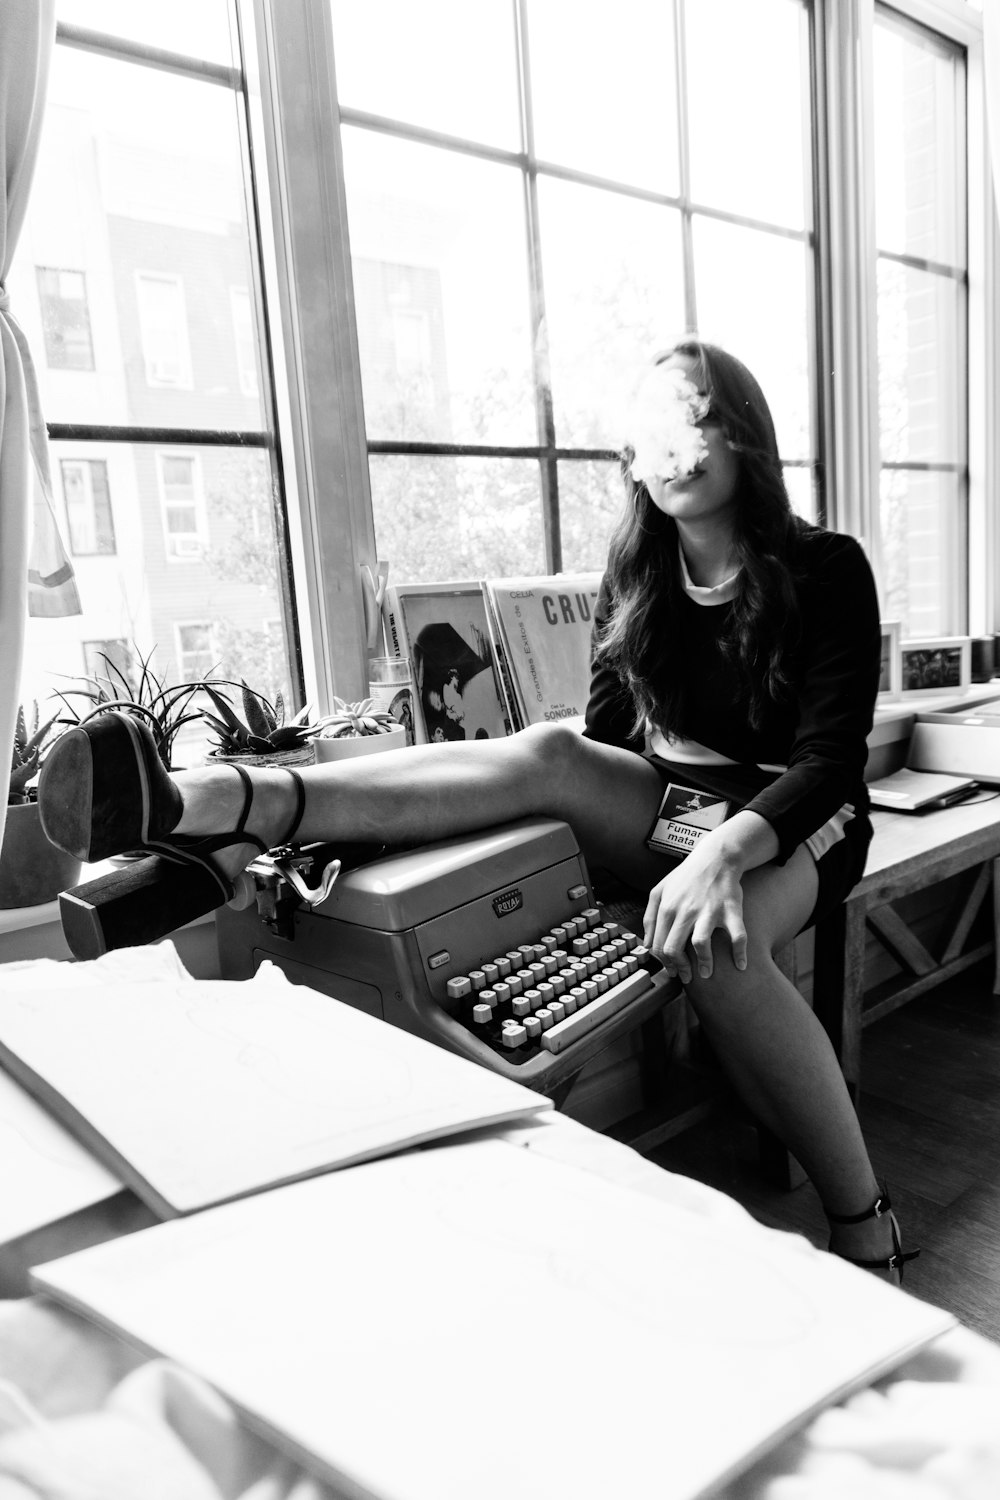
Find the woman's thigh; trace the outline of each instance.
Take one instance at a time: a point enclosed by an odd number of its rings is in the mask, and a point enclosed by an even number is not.
[[[663,785],[660,775],[644,757],[630,751],[589,740],[564,726],[538,726],[514,737],[545,768],[539,782],[548,785],[547,807],[537,809],[565,819],[573,829],[588,863],[606,868],[635,888],[646,891],[677,865],[677,859],[648,851],[645,841],[653,825],[662,797]]]

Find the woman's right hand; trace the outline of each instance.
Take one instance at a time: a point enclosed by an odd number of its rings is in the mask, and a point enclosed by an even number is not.
[[[743,920],[743,901],[739,867],[730,859],[701,849],[693,851],[651,890],[644,917],[644,943],[661,960],[668,975],[679,977],[682,983],[690,982],[693,962],[700,977],[710,978],[714,967],[712,940],[714,932],[721,928],[730,938],[734,964],[739,969],[745,969],[747,960],[747,935]]]

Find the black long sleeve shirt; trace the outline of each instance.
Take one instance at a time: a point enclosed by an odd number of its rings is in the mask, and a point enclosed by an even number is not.
[[[863,777],[880,673],[880,617],[874,579],[862,549],[853,538],[801,523],[790,559],[801,618],[801,638],[788,663],[792,688],[785,702],[766,699],[762,726],[756,731],[749,725],[747,685],[723,657],[718,644],[732,605],[705,605],[683,596],[680,638],[672,648],[682,650],[685,669],[683,736],[738,764],[718,769],[748,807],[771,823],[779,839],[779,864],[847,802],[863,813],[870,807]],[[630,693],[614,671],[597,663],[593,670],[585,733],[592,739],[641,751],[643,741],[631,732],[635,714]],[[595,636],[615,606],[607,578],[603,579],[595,612]],[[762,765],[787,765],[782,772],[761,770]],[[698,765],[697,772],[711,776],[712,767]]]

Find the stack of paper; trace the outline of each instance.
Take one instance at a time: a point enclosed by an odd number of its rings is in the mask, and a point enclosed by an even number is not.
[[[305,987],[292,985],[269,963],[252,982],[121,983],[79,993],[71,991],[28,992],[0,998],[0,1063],[162,1218],[172,1216],[472,1128],[529,1116],[552,1107],[544,1096]]]
[[[795,1239],[752,1224],[718,1223],[503,1142],[482,1138],[375,1162],[259,1195],[50,1264],[36,1273],[37,1286],[150,1351],[178,1360],[229,1396],[250,1424],[342,1494],[390,1500],[604,1500],[612,1496],[691,1500],[729,1479],[824,1405],[882,1373],[953,1324],[954,1319]]]

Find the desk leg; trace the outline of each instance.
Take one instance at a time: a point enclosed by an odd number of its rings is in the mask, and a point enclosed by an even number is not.
[[[860,1082],[860,1061],[866,936],[865,909],[863,902],[849,900],[815,929],[814,1010],[831,1040],[852,1096],[856,1103]]]

